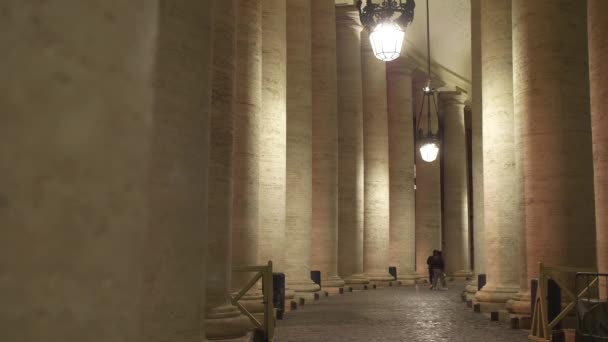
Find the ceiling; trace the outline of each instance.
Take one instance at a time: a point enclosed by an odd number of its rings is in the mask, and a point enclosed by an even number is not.
[[[433,61],[448,71],[469,82],[471,78],[471,47],[470,0],[429,0],[430,6],[430,24],[431,56]],[[416,0],[415,19],[406,30],[406,48],[412,50],[414,54],[426,57],[426,0]],[[354,0],[335,0],[337,5],[352,4]],[[380,0],[374,0],[377,4]]]

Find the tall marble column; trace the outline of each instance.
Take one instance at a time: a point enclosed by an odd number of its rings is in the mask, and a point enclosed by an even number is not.
[[[483,115],[483,155],[485,223],[486,269],[487,283],[475,297],[481,304],[482,311],[493,311],[504,307],[504,303],[519,291],[519,226],[520,220],[518,208],[517,185],[524,180],[517,172],[515,154],[513,102],[513,89],[511,7],[511,0],[486,0],[481,3],[482,59]]]
[[[258,264],[258,233],[259,219],[258,215],[259,189],[259,149],[260,141],[259,122],[261,114],[262,86],[262,0],[242,0],[237,9],[237,34],[236,77],[235,110],[233,166],[232,260],[232,266],[250,266]],[[262,298],[260,288],[255,288],[243,298],[242,304],[253,312],[263,312]],[[252,276],[250,273],[234,272],[232,280],[232,290],[237,293],[244,287]]]
[[[591,94],[591,114],[593,138],[594,173],[595,183],[595,203],[596,217],[598,272],[608,273],[608,148],[608,66],[605,61],[608,57],[608,42],[607,38],[608,30],[608,3],[600,0],[588,0],[587,4],[588,8],[589,61],[590,86]]]
[[[441,191],[440,168],[440,154],[434,162],[427,162],[422,160],[419,149],[419,144],[415,144],[415,181],[416,185],[415,198],[415,232],[416,254],[416,271],[421,280],[428,280],[429,275],[426,261],[433,251],[441,249]],[[414,77],[413,84],[414,112],[417,117],[420,112],[420,109],[423,104],[423,94],[422,89],[427,83],[427,78],[424,74],[419,74]],[[427,109],[425,102],[423,110],[424,115],[417,128],[427,131],[427,121],[426,117]],[[438,124],[437,117],[434,110],[432,110],[431,132],[436,133],[438,128]],[[439,154],[444,153],[440,149]]]
[[[213,22],[209,5],[198,2],[177,2],[162,0],[159,7],[159,24],[157,30],[154,85],[155,94],[153,116],[154,127],[151,147],[149,179],[149,230],[145,251],[145,276],[141,303],[143,311],[141,329],[147,341],[171,340],[184,331],[188,331],[190,335],[182,340],[198,340],[205,335],[202,312],[205,296],[207,224],[208,160],[211,59]],[[181,53],[174,52],[181,48]]]
[[[389,282],[393,279],[388,272],[389,260],[389,237],[390,217],[389,198],[388,121],[387,96],[385,62],[381,61],[374,56],[368,36],[368,32],[363,30],[361,40],[361,49],[363,93],[363,123],[364,167],[364,270],[365,274],[370,281],[381,285]]]
[[[467,165],[467,156],[464,119],[464,103],[466,99],[464,95],[456,92],[445,92],[440,94],[440,104],[444,120],[443,148],[444,172],[444,179],[443,190],[445,198],[444,203],[444,239],[445,245],[444,256],[446,264],[446,273],[456,278],[465,278],[471,275],[470,265],[468,212]]]
[[[398,280],[406,284],[413,284],[418,277],[415,273],[415,199],[414,181],[415,141],[413,122],[414,113],[412,83],[412,74],[414,66],[406,55],[394,61],[387,64],[387,82],[389,158],[390,229],[389,256],[390,265],[397,267]]]
[[[472,78],[471,114],[472,118],[471,126],[472,130],[472,171],[473,233],[474,273],[473,278],[466,288],[467,301],[473,301],[478,288],[478,274],[485,274],[485,245],[484,222],[483,156],[482,117],[482,94],[481,37],[481,0],[471,0],[471,44],[472,54],[471,58]]]
[[[150,191],[148,176],[154,115],[152,86],[159,1],[112,1],[65,2],[33,3],[9,0],[2,3],[0,14],[0,89],[0,184],[2,191],[0,202],[0,257],[2,305],[0,309],[0,333],[5,341],[131,341],[146,340],[141,331],[142,317],[142,301],[155,299],[145,297],[142,292],[148,236],[151,232],[148,202]],[[209,25],[202,16],[201,31]],[[201,298],[193,294],[193,303]]]
[[[284,272],[285,226],[286,139],[286,0],[262,0],[263,11],[262,28],[262,101],[261,114],[259,120],[260,137],[259,156],[259,202],[258,259],[260,264],[266,264],[269,260],[273,260],[273,268],[278,272]]]
[[[286,203],[286,253],[285,257],[286,267],[286,281],[295,292],[296,297],[314,301],[315,295],[319,290],[319,286],[312,281],[310,275],[311,256],[312,202],[312,103],[311,60],[311,7],[310,0],[287,0],[287,16],[290,18],[287,23],[287,149],[286,166],[287,170]]]
[[[312,28],[312,85],[312,145],[312,256],[311,261],[312,269],[321,271],[321,286],[325,289],[342,287],[345,283],[338,275],[338,137],[337,70],[335,2],[326,0],[311,0]]]
[[[232,193],[233,179],[232,173],[233,165],[232,161],[233,147],[235,104],[236,35],[236,0],[218,1],[215,6],[214,23],[211,110],[210,120],[209,183],[208,216],[209,227],[208,242],[208,273],[214,275],[207,277],[205,322],[207,338],[218,340],[244,336],[250,321],[230,302],[231,281],[232,243],[231,239],[233,198]]]
[[[337,63],[338,71],[338,215],[338,272],[349,287],[362,287],[370,281],[363,276],[363,121],[362,87],[361,70],[361,27],[356,9],[352,6],[341,6],[336,8]]]
[[[514,90],[514,106],[516,115],[521,117],[522,127],[525,214],[527,247],[528,280],[538,277],[538,261],[554,266],[596,267],[596,240],[594,202],[591,133],[589,99],[589,74],[587,66],[586,9],[579,1],[571,0],[558,2],[513,0],[512,7]]]

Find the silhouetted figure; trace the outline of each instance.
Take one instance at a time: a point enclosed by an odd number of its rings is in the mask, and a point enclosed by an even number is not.
[[[438,250],[433,250],[433,254],[427,258],[427,263],[429,275],[429,281],[430,287],[432,290],[433,286],[433,268],[431,264],[432,259],[438,252]]]
[[[444,272],[445,266],[441,251],[437,251],[437,253],[433,255],[430,261],[430,266],[433,270],[433,278],[432,289],[438,289],[438,283],[440,279],[442,285],[441,289],[443,290],[447,289],[445,279]]]

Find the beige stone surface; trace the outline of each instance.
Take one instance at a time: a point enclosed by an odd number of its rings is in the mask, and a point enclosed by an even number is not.
[[[287,23],[287,154],[286,161],[287,165],[286,208],[286,252],[285,256],[286,270],[286,281],[295,292],[296,297],[314,301],[315,294],[321,288],[310,279],[312,224],[312,85],[311,62],[311,6],[309,0],[287,0],[287,17],[290,18]]]
[[[363,134],[364,156],[364,273],[370,281],[386,281],[393,278],[388,274],[389,259],[390,205],[389,182],[388,113],[385,62],[381,61],[374,56],[368,37],[368,32],[364,30],[361,35],[362,84],[363,96]]]
[[[338,129],[336,28],[335,9],[334,1],[320,0],[312,0],[311,4],[312,76],[312,140],[312,246],[311,269],[321,271],[322,283],[322,288],[339,287],[344,286],[344,282],[338,275]]]
[[[338,272],[347,284],[368,283],[367,279],[363,277],[363,124],[363,120],[360,39],[361,26],[359,20],[358,14],[353,6],[336,7],[337,62],[338,72],[338,135],[339,139],[338,168]]]
[[[433,250],[442,248],[441,243],[441,205],[440,170],[440,158],[443,151],[440,150],[437,159],[433,162],[429,163],[422,160],[419,150],[420,145],[416,142],[415,161],[415,175],[416,179],[415,204],[415,218],[416,264],[416,273],[423,279],[428,279],[428,268],[426,262],[427,258],[431,255]],[[427,76],[418,72],[414,74],[413,87],[414,109],[417,117],[420,112],[423,100],[423,95],[422,88],[427,84]],[[427,128],[427,104],[425,101],[423,111],[424,115],[419,126],[426,134]],[[437,132],[438,125],[436,113],[433,106],[432,113],[431,129],[433,133]]]
[[[149,232],[146,240],[145,257],[145,274],[141,305],[143,311],[141,329],[145,341],[167,341],[179,336],[180,341],[200,341],[204,338],[202,310],[205,298],[206,257],[208,148],[209,138],[210,72],[212,44],[212,13],[207,5],[199,3],[181,3],[162,0],[160,4],[157,45],[154,75],[154,125],[151,146],[151,159],[148,188],[149,192]],[[182,53],[175,52],[182,48]]]
[[[586,9],[577,1],[564,1],[558,2],[517,0],[512,3],[514,92],[514,107],[516,115],[522,119],[523,167],[525,181],[526,225],[528,280],[538,276],[538,262],[542,261],[549,265],[580,267],[596,267],[595,215],[593,205],[593,181],[588,72],[587,68]]]
[[[445,244],[444,255],[446,266],[446,273],[450,274],[455,277],[465,277],[471,274],[470,266],[468,212],[467,169],[467,157],[464,118],[464,104],[466,97],[462,94],[455,92],[445,92],[440,94],[440,106],[444,120],[443,144],[444,162],[443,188],[444,196],[444,226],[443,231],[445,235],[443,239]]]
[[[605,62],[608,58],[608,42],[607,38],[608,32],[608,3],[600,0],[588,0],[589,65],[591,100],[591,114],[593,138],[593,145],[595,188],[595,200],[597,239],[597,248],[598,268],[599,272],[608,272],[608,153],[608,66]]]
[[[258,258],[260,264],[265,264],[269,260],[273,260],[273,266],[278,273],[284,271],[285,210],[286,156],[286,29],[285,25],[286,5],[284,0],[263,0],[262,47],[262,109],[259,124],[260,131],[259,192],[259,241]]]
[[[486,285],[476,295],[476,299],[481,303],[483,312],[486,304],[504,303],[519,291],[519,245],[520,241],[519,226],[521,221],[518,209],[519,204],[517,186],[524,179],[517,173],[514,136],[520,132],[514,132],[513,95],[511,4],[511,0],[488,0],[481,3],[482,68],[483,106],[483,154],[485,243]]]
[[[396,60],[387,64],[387,92],[389,155],[389,180],[390,230],[389,253],[389,265],[397,267],[398,278],[405,283],[413,283],[416,278],[415,271],[415,201],[414,178],[415,139],[413,126],[414,118],[414,113],[412,85],[412,74],[414,67],[406,54]]]
[[[239,2],[237,24],[236,82],[235,105],[235,116],[233,166],[233,203],[232,226],[232,265],[237,266],[250,266],[258,264],[257,254],[258,250],[258,233],[259,219],[258,215],[259,183],[259,156],[260,134],[259,120],[261,115],[262,91],[262,0],[246,0]],[[233,273],[232,289],[238,291],[246,284],[252,274],[240,273]]]
[[[209,339],[224,339],[244,336],[249,323],[248,319],[240,313],[236,307],[231,304],[230,294],[231,286],[231,268],[232,258],[231,251],[233,198],[232,194],[233,178],[232,172],[233,166],[232,156],[233,150],[235,103],[236,40],[236,0],[216,2],[214,21],[211,113],[210,118],[209,182],[208,217],[209,226],[208,239],[208,256],[207,269],[212,276],[207,277],[205,322],[206,326],[206,334]]]
[[[472,54],[471,58],[472,66],[472,81],[471,112],[472,120],[471,124],[472,136],[472,198],[473,206],[472,210],[473,222],[473,253],[474,275],[472,280],[466,288],[468,299],[472,300],[478,286],[477,280],[477,276],[485,272],[484,214],[483,191],[483,146],[482,123],[482,90],[481,79],[482,75],[481,60],[481,0],[471,0],[471,44]]]
[[[141,341],[141,309],[146,243],[150,229],[148,212],[150,148],[154,117],[151,86],[159,1],[107,1],[37,3],[5,0],[0,6],[0,90],[0,185],[0,256],[0,301],[0,333],[2,341]]]

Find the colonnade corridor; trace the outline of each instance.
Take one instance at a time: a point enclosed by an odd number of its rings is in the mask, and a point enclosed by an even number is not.
[[[345,342],[355,341],[368,342],[447,342],[519,342],[527,341],[528,330],[511,329],[502,322],[490,321],[486,314],[472,312],[460,299],[460,294],[466,282],[461,281],[448,282],[448,291],[431,291],[426,284],[380,288],[375,290],[359,291],[323,298],[315,305],[306,305],[291,313],[283,320],[278,322],[274,340],[285,342],[306,342],[315,341],[332,342],[336,341]]]

